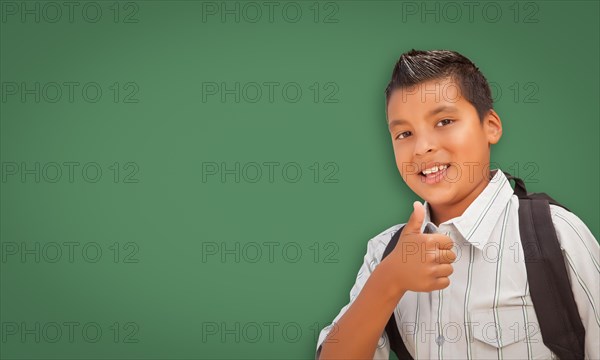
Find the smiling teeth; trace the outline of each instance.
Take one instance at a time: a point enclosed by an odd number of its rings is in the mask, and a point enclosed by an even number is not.
[[[432,174],[430,173],[435,173],[442,170],[446,169],[449,166],[447,165],[442,165],[440,166],[435,166],[429,169],[424,170],[421,172],[425,175]]]

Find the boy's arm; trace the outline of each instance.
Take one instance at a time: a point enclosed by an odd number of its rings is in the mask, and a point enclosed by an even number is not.
[[[552,218],[565,260],[565,264],[570,281],[572,290],[585,331],[585,359],[600,359],[600,245],[586,225],[576,215],[557,206],[551,205]]]
[[[351,346],[357,348],[369,348],[370,354],[361,358],[367,358],[388,359],[390,350],[386,335],[383,330],[392,312],[399,300],[391,296],[382,296],[390,289],[382,289],[380,279],[385,276],[384,271],[377,271],[380,260],[386,245],[398,226],[394,226],[369,240],[363,263],[358,272],[355,283],[350,292],[350,302],[342,308],[331,324],[324,328],[320,333],[317,345],[316,359],[326,359],[330,350],[342,350],[356,353],[355,349],[344,347]],[[351,329],[361,328],[361,333],[357,334]]]
[[[454,272],[451,264],[456,258],[456,254],[452,251],[453,241],[448,235],[422,233],[422,226],[425,215],[425,208],[417,200],[413,204],[413,211],[399,236],[398,244],[380,264],[380,259],[396,228],[384,233],[369,241],[368,251],[352,291],[350,301],[345,313],[338,315],[339,320],[333,328],[333,332],[329,333],[323,346],[320,358],[389,358],[389,344],[384,340],[382,344],[383,350],[379,352],[378,341],[384,332],[384,328],[394,309],[406,291],[429,292],[448,287],[450,283],[449,276]],[[404,251],[404,246],[409,246],[416,251]],[[320,343],[325,339],[320,338]]]

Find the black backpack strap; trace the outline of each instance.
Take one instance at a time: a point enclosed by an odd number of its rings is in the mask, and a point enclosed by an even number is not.
[[[390,345],[391,350],[395,353],[399,360],[413,360],[405,345],[399,332],[399,328],[395,319],[394,313],[392,313],[385,328],[385,331],[387,334]],[[397,244],[401,233],[404,227],[403,225],[392,237],[385,249],[381,260],[385,259],[391,252]]]
[[[585,331],[575,301],[569,281],[564,259],[552,220],[549,205],[551,200],[557,205],[562,206],[544,193],[536,193],[528,198],[519,198],[519,222],[527,274],[531,296],[540,327],[544,344],[561,359],[584,359]]]
[[[551,204],[559,206],[570,212],[570,210],[565,206],[561,204],[557,201],[545,193],[531,193],[527,192],[524,182],[519,178],[515,177],[508,173],[503,171],[504,175],[506,176],[509,181],[511,180],[515,181],[514,194],[520,199],[540,199],[547,200],[549,204]]]
[[[524,183],[522,179],[513,176],[507,172],[503,172],[505,176],[506,176],[509,181],[509,185],[511,180],[515,181],[514,192],[514,193],[519,199],[528,198],[528,194]]]

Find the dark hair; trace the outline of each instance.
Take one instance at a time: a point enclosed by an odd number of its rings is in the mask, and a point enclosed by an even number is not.
[[[385,91],[386,99],[386,110],[392,92],[396,89],[408,88],[429,80],[450,77],[460,85],[461,95],[469,101],[476,109],[481,123],[487,111],[493,108],[493,101],[489,85],[486,79],[473,62],[458,52],[447,50],[432,50],[426,51],[413,49],[410,51],[402,54],[394,67],[391,79]]]

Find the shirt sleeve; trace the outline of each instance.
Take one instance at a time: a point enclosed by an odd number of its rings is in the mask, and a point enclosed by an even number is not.
[[[553,222],[563,254],[572,290],[585,331],[585,359],[600,359],[600,245],[584,222],[574,214],[558,206],[551,205],[551,213]]]
[[[354,284],[350,292],[350,302],[344,306],[337,315],[332,322],[321,330],[318,339],[315,358],[318,359],[321,349],[323,343],[330,332],[335,332],[335,324],[345,313],[352,304],[364,286],[370,276],[376,267],[380,262],[383,253],[392,236],[401,225],[395,225],[369,240],[367,244],[367,250],[362,264],[359,270]],[[379,341],[374,355],[374,359],[389,359],[390,348],[388,338],[384,331]],[[335,334],[333,333],[332,337],[335,342]]]

